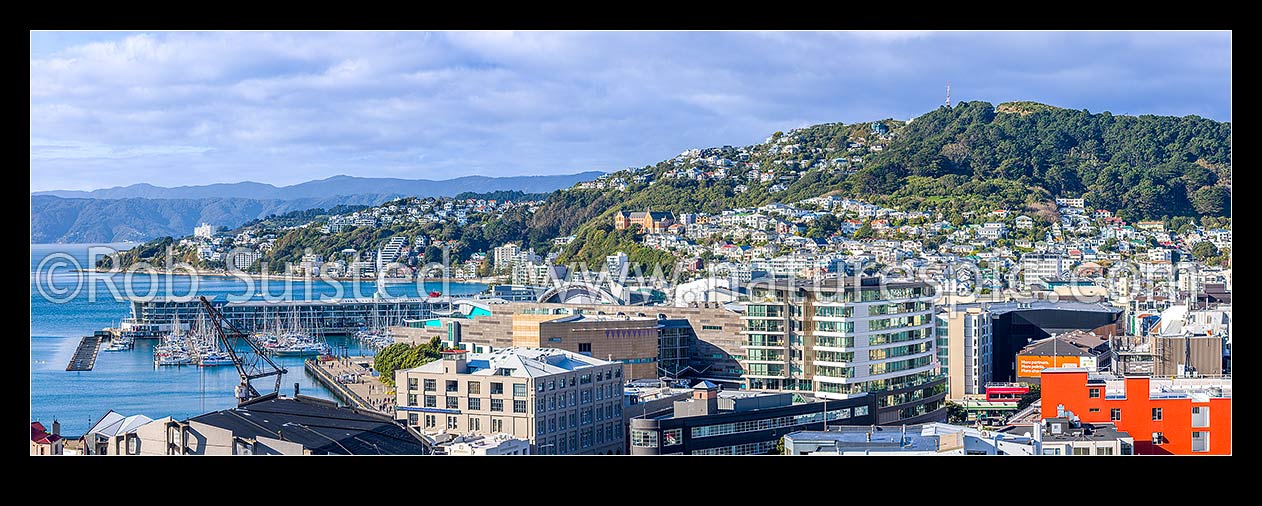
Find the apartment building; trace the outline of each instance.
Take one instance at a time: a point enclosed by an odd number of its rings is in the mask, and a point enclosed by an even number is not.
[[[835,278],[817,283],[774,281],[753,285],[745,313],[744,348],[746,352],[742,362],[746,387],[753,390],[806,391],[822,398],[843,399],[865,393],[877,396],[877,423],[939,421],[945,418],[946,377],[935,372],[934,287],[924,282],[882,282],[876,278],[855,280]]]
[[[407,425],[428,433],[493,435],[500,432],[530,441],[530,454],[619,454],[623,452],[625,437],[622,413],[623,389],[623,365],[560,349],[511,347],[489,353],[470,353],[462,350],[444,352],[442,358],[416,368],[396,371],[397,401],[396,418]]]
[[[962,399],[967,395],[984,394],[985,386],[993,380],[991,371],[993,347],[991,315],[986,309],[979,307],[969,307],[956,310],[946,309],[936,314],[937,357],[942,371],[946,373],[949,379],[947,387],[947,398],[954,400]]]

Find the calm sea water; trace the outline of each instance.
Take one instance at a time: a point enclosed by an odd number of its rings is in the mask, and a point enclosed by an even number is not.
[[[92,371],[68,372],[64,370],[81,337],[103,328],[115,326],[131,312],[124,293],[116,297],[108,290],[110,277],[121,288],[121,275],[75,273],[67,269],[67,262],[48,274],[47,264],[37,277],[40,262],[52,255],[73,259],[86,267],[89,247],[102,246],[123,249],[131,245],[113,244],[59,244],[51,245],[31,245],[31,419],[49,424],[55,418],[62,423],[62,434],[78,436],[110,409],[126,415],[141,414],[154,418],[170,416],[180,419],[234,406],[233,387],[240,381],[234,367],[154,367],[152,360],[153,341],[139,339],[132,351],[100,353]],[[202,277],[196,280],[197,295],[259,298],[266,295],[279,296],[285,291],[283,283],[272,281],[266,288],[257,283],[252,288],[238,278]],[[303,394],[332,399],[332,395],[304,372],[301,357],[276,357],[276,361],[290,372],[283,376],[281,393],[291,394],[296,381]],[[194,283],[190,276],[138,276],[131,279],[137,293],[188,294]],[[382,288],[392,296],[417,296],[419,291],[444,291],[439,283],[428,283],[419,290],[416,284],[387,284]],[[309,287],[295,281],[296,298],[310,298],[335,294],[339,288],[320,281]],[[354,289],[369,297],[377,288],[374,283],[340,282],[343,296],[354,296]],[[485,290],[484,284],[452,283],[446,289],[451,295],[470,294]],[[362,354],[356,340],[332,335],[326,339],[335,349],[344,344],[351,355]],[[271,379],[255,386],[262,392],[271,391]]]

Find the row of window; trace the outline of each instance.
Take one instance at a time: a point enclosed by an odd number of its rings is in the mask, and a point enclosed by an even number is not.
[[[609,419],[621,419],[622,410],[620,401],[593,408],[586,408],[578,411],[545,418],[541,416],[537,418],[536,435],[543,435],[565,430],[583,425],[587,425]]]
[[[932,357],[927,355],[918,358],[882,363],[873,364],[869,365],[869,375],[877,375],[906,370],[927,366],[932,362]]]
[[[623,435],[621,422],[610,423],[600,427],[590,428],[564,435],[536,438],[535,443],[539,454],[551,455],[577,453],[594,446],[619,443]]]
[[[824,392],[847,394],[853,394],[865,392],[877,392],[917,385],[935,380],[936,376],[930,370],[918,373],[886,379],[844,384],[820,383],[819,391]]]
[[[771,429],[781,428],[813,423],[822,423],[825,419],[825,414],[821,412],[814,412],[806,414],[784,416],[775,418],[693,427],[691,431],[691,438],[701,438]],[[829,421],[851,418],[851,408],[840,409],[828,411],[826,418]],[[867,406],[860,406],[855,408],[855,416],[867,415]]]
[[[747,443],[738,445],[707,449],[690,451],[690,454],[695,455],[764,455],[773,451],[776,446],[776,441],[764,441],[755,443]]]
[[[854,333],[854,322],[841,322],[823,321],[815,320],[815,330],[822,332],[847,333]]]
[[[917,344],[906,345],[880,349],[874,349],[869,351],[869,359],[874,361],[927,352],[931,349],[931,342],[922,342]]]
[[[882,330],[886,329],[921,325],[929,322],[932,316],[928,314],[920,315],[895,317],[883,319],[872,320],[868,322],[868,330]],[[932,329],[923,329],[927,331]]]
[[[868,316],[875,316],[889,314],[894,314],[923,311],[927,311],[932,309],[932,303],[925,301],[914,301],[910,302],[872,305],[868,307]]]
[[[931,329],[926,328],[888,333],[869,336],[869,346],[873,346],[916,340],[929,339]]]

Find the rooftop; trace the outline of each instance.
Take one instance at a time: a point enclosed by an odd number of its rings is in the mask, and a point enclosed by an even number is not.
[[[1105,303],[1088,303],[1072,301],[1061,301],[1055,302],[1043,300],[1035,300],[1028,302],[1008,302],[991,304],[989,308],[992,314],[996,316],[1013,311],[1038,310],[1057,310],[1121,313],[1122,309]]]
[[[595,367],[614,363],[559,349],[546,348],[510,347],[489,353],[467,353],[467,374],[483,376],[539,377]],[[444,373],[442,360],[436,360],[412,369],[404,370],[408,372]]]
[[[388,417],[355,409],[340,407],[333,402],[300,395],[292,398],[283,398],[271,393],[234,408],[208,413],[189,419],[228,430],[236,437],[252,438],[265,437],[297,443],[316,454],[364,455],[416,455],[428,453],[421,440]]]

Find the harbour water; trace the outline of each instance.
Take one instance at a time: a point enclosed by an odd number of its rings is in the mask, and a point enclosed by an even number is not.
[[[36,275],[40,262],[49,255],[64,252],[86,268],[89,246],[108,246],[121,250],[132,245],[108,244],[31,245],[31,418],[49,424],[56,417],[65,435],[79,436],[111,408],[124,415],[142,414],[154,419],[170,415],[178,419],[234,406],[233,389],[239,380],[234,366],[201,368],[193,366],[155,368],[152,358],[153,340],[138,340],[133,351],[101,352],[92,371],[68,372],[64,370],[81,337],[106,327],[116,326],[131,311],[125,299],[112,296],[105,281],[112,277],[119,287],[122,275],[76,273],[63,266],[49,274]],[[295,381],[303,394],[332,399],[332,394],[304,373],[301,357],[276,357],[276,361],[290,372],[283,376],[281,392],[291,395]],[[200,277],[196,283],[196,294],[211,296],[262,296],[264,288],[257,283],[251,290],[242,279],[225,277]],[[194,284],[192,278],[177,275],[133,276],[133,288],[142,296],[153,290],[163,294],[186,295]],[[433,291],[446,291],[451,295],[472,294],[486,289],[484,285],[472,283],[427,283],[419,288],[414,282],[383,285],[385,292],[393,296],[416,296]],[[329,335],[328,342],[336,351],[342,345],[350,355],[365,354],[354,339]],[[340,283],[343,296],[354,296],[355,291],[371,295],[377,288],[373,282]],[[320,281],[311,286],[311,296],[333,295],[339,288]],[[54,293],[58,290],[74,287],[84,275],[96,285],[95,293],[82,283],[79,292]],[[283,282],[272,282],[265,290],[276,297],[283,292]],[[306,285],[295,281],[293,293],[300,298],[305,297]],[[271,391],[274,380],[266,379],[255,387],[264,392]],[[49,301],[46,295],[69,299],[64,302]]]

